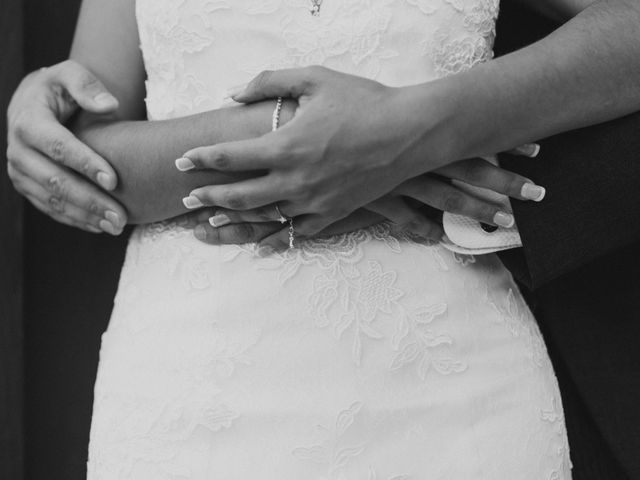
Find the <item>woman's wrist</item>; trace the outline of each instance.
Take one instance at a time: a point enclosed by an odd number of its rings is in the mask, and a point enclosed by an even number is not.
[[[249,138],[259,137],[268,133],[272,130],[272,119],[274,110],[276,107],[277,99],[262,101],[258,103],[247,105],[240,105],[231,108],[237,108],[239,112],[243,112],[250,113],[250,119],[247,123],[250,127]],[[297,101],[292,99],[284,99],[280,115],[279,126],[282,127],[292,120],[298,107]]]

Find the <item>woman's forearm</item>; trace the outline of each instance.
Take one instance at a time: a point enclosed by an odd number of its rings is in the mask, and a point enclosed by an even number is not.
[[[442,155],[442,162],[488,154],[563,132],[599,123],[640,110],[640,3],[627,0],[595,2],[548,37],[524,49],[476,67],[465,73],[420,86],[406,89],[406,104],[419,125],[427,125],[418,136],[423,142],[422,155],[414,155],[415,172],[421,171],[418,164],[424,164],[424,152],[434,143],[441,147],[435,155]],[[429,111],[440,108],[442,121],[434,127]]]
[[[270,131],[274,102],[269,101],[246,106],[234,106],[187,117],[163,121],[122,121],[104,122],[87,116],[79,118],[74,127],[75,134],[110,162],[118,173],[119,185],[113,194],[128,210],[130,223],[145,223],[171,218],[187,211],[181,200],[193,189],[201,186],[236,181],[244,177],[256,175],[260,172],[235,175],[214,171],[179,172],[175,165],[175,160],[194,147],[257,137]],[[283,124],[293,116],[294,107],[292,103],[286,103],[281,118]]]

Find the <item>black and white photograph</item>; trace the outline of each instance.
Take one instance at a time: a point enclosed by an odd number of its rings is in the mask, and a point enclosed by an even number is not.
[[[0,172],[0,480],[640,480],[640,0],[0,0],[0,127],[5,166]]]

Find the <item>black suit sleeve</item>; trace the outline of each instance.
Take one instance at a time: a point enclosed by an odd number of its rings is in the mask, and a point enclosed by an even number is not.
[[[540,154],[535,160],[505,155],[500,160],[504,168],[521,174],[547,188],[547,196],[542,203],[513,201],[513,206],[524,248],[501,253],[501,259],[517,279],[533,290],[592,261],[640,240],[640,113],[607,123],[559,135],[542,141]]]

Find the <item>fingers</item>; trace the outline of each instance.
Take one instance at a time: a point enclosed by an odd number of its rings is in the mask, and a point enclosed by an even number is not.
[[[202,223],[197,226],[194,231],[195,237],[202,242],[214,245],[256,243],[283,228],[280,223],[247,223],[231,224],[217,228],[212,226],[208,223]]]
[[[280,209],[273,205],[267,206],[245,211],[237,211],[225,209],[216,209],[214,215],[207,219],[211,226],[218,228],[229,224],[248,223],[255,223],[276,222],[282,224],[286,223],[287,219],[282,215]]]
[[[45,215],[59,223],[91,233],[104,233],[99,229],[94,227],[93,225],[81,223],[64,215],[57,214],[54,210],[53,212],[50,207],[33,198],[29,198],[30,203],[38,210]]]
[[[61,223],[95,233],[101,233],[105,230],[101,224],[104,220],[103,218],[85,210],[83,210],[71,204],[66,204],[62,202],[56,197],[51,195],[42,187],[30,179],[24,179],[21,185],[22,192],[29,201],[39,210],[46,215]]]
[[[477,158],[457,162],[438,169],[433,173],[449,178],[459,180],[471,185],[488,189],[508,196],[520,200],[532,200],[538,202],[542,201],[546,195],[546,191],[543,187],[536,185],[530,180],[524,177],[496,166],[485,160]]]
[[[508,151],[504,153],[509,153],[515,155],[525,156],[531,158],[537,157],[539,153],[541,148],[539,144],[535,143],[529,143],[515,148]]]
[[[421,176],[404,183],[394,193],[413,198],[427,205],[443,211],[466,216],[487,224],[510,228],[514,226],[515,220],[511,213],[504,211],[501,207],[479,199],[462,191],[454,186],[428,176]]]
[[[260,137],[242,141],[219,144],[214,146],[199,147],[186,152],[182,158],[176,160],[175,164],[177,169],[182,172],[198,169],[211,169],[226,172],[262,170],[270,168],[278,159],[278,154],[277,144],[271,134]]]
[[[423,238],[431,240],[438,241],[444,233],[442,228],[435,222],[429,219],[417,209],[410,207],[402,197],[386,196],[364,207],[368,210],[377,213],[391,221],[399,231],[410,232]]]
[[[289,69],[284,69],[276,71],[263,71],[252,80],[249,84],[233,88],[228,91],[227,95],[235,101],[243,103],[251,103],[267,99],[279,97],[298,98],[306,94],[310,94],[318,77],[324,74],[325,69],[323,67],[314,66],[310,67]]]
[[[193,209],[200,208],[204,206],[215,206],[238,211],[241,210],[249,210],[276,203],[283,195],[281,186],[270,176],[255,178],[231,184],[208,186],[197,189],[191,192],[189,196],[182,200],[186,208]]]
[[[30,124],[16,127],[18,133],[27,146],[37,150],[50,159],[71,169],[96,182],[103,188],[108,191],[115,189],[117,182],[117,176],[110,164],[86,145],[81,142],[52,116],[48,118],[42,116]],[[16,154],[12,162],[20,164],[22,157]]]
[[[115,111],[118,107],[118,101],[106,88],[99,79],[88,70],[80,64],[71,60],[69,60],[48,69],[48,74],[54,76],[56,80],[68,93],[82,109],[99,114],[109,113]]]
[[[121,233],[127,222],[127,216],[123,207],[116,201],[92,184],[59,166],[52,163],[36,152],[31,151],[22,155],[22,161],[16,165],[10,163],[8,168],[9,174],[17,190],[31,200],[31,196],[37,196],[40,202],[46,205],[55,206],[55,210],[82,223],[86,222],[90,215],[100,219],[93,225],[109,233],[116,235]],[[37,185],[38,189],[31,187],[27,190],[25,186],[30,186],[31,182]]]

